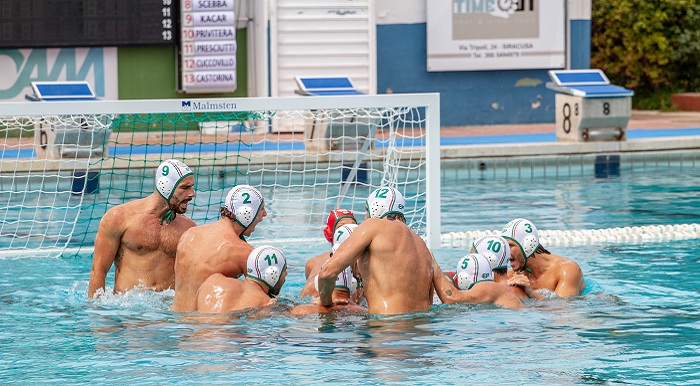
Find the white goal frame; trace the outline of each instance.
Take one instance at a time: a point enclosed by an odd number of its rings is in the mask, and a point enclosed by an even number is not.
[[[229,112],[292,110],[344,109],[361,108],[380,108],[388,106],[406,106],[424,109],[425,135],[426,178],[425,207],[425,233],[424,238],[429,248],[439,248],[441,243],[440,174],[440,96],[436,93],[424,94],[396,94],[376,95],[313,97],[236,98],[203,98],[160,100],[130,100],[108,101],[103,100],[76,102],[53,101],[49,102],[18,102],[0,103],[0,116],[29,117],[50,115],[95,114],[139,114]],[[42,159],[31,159],[32,163],[71,162],[67,161]]]

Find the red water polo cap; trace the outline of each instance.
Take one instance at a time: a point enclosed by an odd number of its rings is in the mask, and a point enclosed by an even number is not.
[[[338,222],[339,221],[344,218],[350,218],[357,222],[354,216],[353,212],[345,209],[338,208],[330,211],[324,231],[324,235],[329,243],[333,243],[333,235]]]

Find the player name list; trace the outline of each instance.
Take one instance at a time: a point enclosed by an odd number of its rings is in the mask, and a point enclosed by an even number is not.
[[[236,90],[236,38],[234,4],[234,0],[181,0],[181,83],[183,92],[231,92]]]

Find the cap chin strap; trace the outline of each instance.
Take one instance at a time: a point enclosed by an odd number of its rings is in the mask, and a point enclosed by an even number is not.
[[[176,213],[170,206],[169,200],[165,200],[168,205],[168,209],[163,215],[160,220],[160,225],[163,225],[164,221],[167,224],[171,224],[174,219],[175,219],[176,215]]]

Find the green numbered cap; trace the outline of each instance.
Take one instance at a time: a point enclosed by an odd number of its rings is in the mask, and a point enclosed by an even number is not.
[[[161,163],[158,168],[155,177],[156,188],[159,194],[167,201],[169,201],[175,189],[182,179],[194,173],[186,164],[178,160],[170,159]]]
[[[228,210],[235,214],[235,222],[237,222],[246,229],[249,227],[257,216],[262,207],[264,201],[260,192],[251,186],[247,185],[238,185],[230,190],[226,197],[225,204]]]
[[[395,213],[403,215],[405,210],[405,200],[402,194],[397,189],[390,187],[380,187],[370,194],[366,202],[366,209],[369,214],[370,218],[382,218],[391,213]]]

